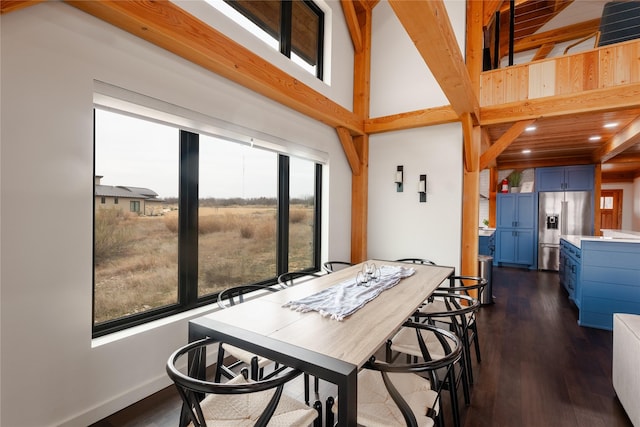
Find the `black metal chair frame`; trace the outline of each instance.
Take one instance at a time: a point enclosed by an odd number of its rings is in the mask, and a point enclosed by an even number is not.
[[[225,289],[218,294],[217,303],[220,308],[224,309],[244,302],[246,296],[251,294],[255,295],[260,292],[276,292],[280,289],[265,285],[251,284],[249,285],[243,285]],[[229,379],[233,378],[237,374],[232,370],[245,363],[239,360],[228,366],[224,365],[225,351],[222,343],[219,343],[218,354],[215,377],[215,382],[220,382],[222,375]],[[278,373],[282,369],[277,362],[274,366],[274,371],[265,377],[264,373],[264,369],[258,366],[259,357],[255,355],[251,358],[250,365],[250,378],[254,381],[270,378]]]
[[[273,415],[279,403],[285,384],[299,376],[303,372],[292,368],[288,368],[277,376],[267,379],[240,384],[224,384],[198,379],[198,369],[206,359],[206,346],[216,343],[210,337],[191,343],[178,349],[172,353],[168,360],[166,368],[167,373],[174,383],[183,402],[181,418],[185,417],[196,427],[206,427],[206,423],[200,403],[206,394],[243,394],[264,391],[275,388],[274,394],[254,426],[266,426]],[[187,353],[191,359],[188,375],[183,373],[176,367],[176,362]],[[314,425],[320,426],[322,413],[321,406],[314,407],[319,414]],[[186,420],[181,419],[181,423]]]
[[[460,383],[462,386],[465,405],[470,405],[470,383],[468,377],[469,368],[466,355],[468,348],[464,339],[464,332],[466,325],[466,315],[477,310],[480,306],[479,301],[469,296],[456,293],[442,292],[435,291],[429,299],[439,298],[444,301],[445,310],[425,313],[418,310],[414,313],[413,321],[422,324],[429,324],[435,326],[440,322],[446,324],[450,332],[454,334],[461,343],[462,353],[458,361],[460,365],[459,373],[454,368],[451,375],[442,379],[445,388],[449,389],[452,394],[456,396],[456,400],[452,400],[452,408],[454,424],[458,427],[460,422],[457,395]],[[386,343],[386,358],[388,362],[397,359],[401,353],[394,355],[392,350],[393,338]],[[407,354],[405,359],[417,361],[417,357]],[[426,352],[420,348],[422,355]]]
[[[463,347],[460,339],[453,333],[429,324],[409,320],[401,327],[415,329],[417,341],[423,356],[423,361],[403,364],[392,362],[379,362],[373,357],[363,365],[363,369],[368,369],[380,372],[387,390],[395,403],[403,415],[407,426],[418,426],[416,418],[408,404],[395,387],[388,374],[393,373],[414,373],[422,376],[426,375],[430,382],[431,389],[435,391],[438,396],[436,404],[441,406],[440,396],[446,382],[455,381],[453,366],[462,356]],[[432,359],[420,331],[424,330],[430,331],[435,334],[445,353],[444,357],[437,359]],[[453,415],[457,427],[459,423],[457,401],[457,396],[454,389],[449,389]],[[328,397],[326,407],[326,426],[333,426],[333,397]],[[443,425],[441,407],[437,418],[434,411],[429,411],[426,415],[434,419],[439,425]],[[443,369],[447,372],[442,377],[446,378],[445,382],[440,380],[436,372]],[[455,347],[450,347],[450,341],[455,343]]]
[[[431,265],[436,266],[437,264],[431,260],[419,258],[402,258],[395,261],[400,262],[401,262],[417,264]]]
[[[345,261],[328,261],[324,263],[323,264],[323,270],[330,274],[336,271],[335,267],[340,267],[344,268],[355,265],[353,263]]]
[[[295,272],[287,272],[279,275],[277,280],[279,285],[282,289],[293,286],[296,279],[304,277],[320,277],[323,275],[315,272],[301,271]]]
[[[449,286],[440,286],[437,291],[442,291],[458,293],[469,296],[471,291],[477,291],[477,296],[473,298],[481,301],[482,294],[488,282],[486,278],[474,276],[449,276]],[[473,385],[473,375],[471,367],[471,358],[470,347],[473,342],[477,363],[481,362],[480,346],[479,342],[477,324],[474,316],[470,321],[466,322],[466,326],[463,341],[464,344],[467,348],[466,355],[469,368],[469,382]],[[463,283],[466,281],[476,282],[474,284],[459,286],[455,286],[457,281]]]

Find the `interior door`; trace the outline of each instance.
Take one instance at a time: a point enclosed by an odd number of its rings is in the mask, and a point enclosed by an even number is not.
[[[615,190],[601,190],[600,204],[601,220],[601,229],[621,229],[622,205],[622,190],[619,189]]]

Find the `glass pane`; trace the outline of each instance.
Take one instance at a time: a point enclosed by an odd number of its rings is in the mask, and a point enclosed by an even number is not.
[[[605,196],[607,197],[603,197],[604,201],[604,205],[603,208],[606,209],[613,209],[613,197],[611,196]]]
[[[223,0],[205,0],[210,4],[232,19],[248,31],[276,50],[279,50],[281,35],[281,1],[277,0]]]
[[[198,295],[203,296],[231,286],[262,281],[276,277],[277,173],[277,154],[232,142],[201,135],[199,147],[199,202]]]
[[[311,66],[316,66],[318,61],[318,37],[320,33],[320,20],[318,15],[307,5],[302,1],[294,1],[292,4],[292,34],[291,38],[292,52]]]
[[[289,271],[297,271],[314,266],[314,249],[315,195],[315,162],[291,157],[290,162],[290,199],[289,222]]]
[[[178,178],[178,129],[144,120],[102,110],[96,109],[95,129],[94,242],[94,323],[100,323],[164,306],[177,303],[178,257],[177,214]]]

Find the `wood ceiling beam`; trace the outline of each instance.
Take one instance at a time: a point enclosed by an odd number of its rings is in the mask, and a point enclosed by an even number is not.
[[[417,1],[389,0],[390,5],[401,23],[414,43],[420,54],[439,84],[454,110],[461,118],[464,113],[471,114],[475,124],[479,119],[479,104],[476,96],[459,47],[456,40],[446,9],[442,0],[423,0]]]
[[[481,140],[481,128],[478,126],[474,126],[472,117],[470,113],[465,113],[461,118],[463,134],[463,152],[464,168],[466,172],[479,172],[479,163]]]
[[[365,120],[364,129],[366,134],[373,134],[436,125],[455,122],[460,120],[455,111],[449,106],[442,106],[414,111],[379,117]]]
[[[368,231],[369,157],[369,134],[352,137],[352,144],[359,162],[359,168],[352,170],[351,189],[351,246],[350,257],[352,263],[357,263],[368,259]],[[362,49],[354,54],[353,110],[356,114],[364,119],[369,118],[370,110],[370,92],[372,29],[372,9],[356,6],[357,18],[362,36]],[[356,156],[352,156],[354,161]]]
[[[248,50],[196,18],[169,1],[92,1],[70,0],[66,2],[79,9],[207,69],[305,115],[320,121],[332,127],[344,127],[357,136],[363,133],[363,118],[346,109]]]
[[[353,1],[347,0],[341,0],[341,4],[343,12],[347,25],[355,52],[361,52],[363,48],[362,34],[360,30],[360,24],[358,19],[358,15],[356,11],[356,5]]]
[[[636,163],[640,164],[640,154],[623,154],[612,158],[605,163],[610,164],[623,164]]]
[[[555,46],[555,43],[546,43],[539,47],[531,61],[537,61],[535,60],[545,59]]]
[[[640,117],[638,117],[622,130],[616,134],[605,143],[601,147],[594,155],[594,161],[598,163],[604,163],[631,147],[640,142]]]
[[[15,11],[43,2],[45,0],[2,0],[0,3],[0,14],[3,14]]]
[[[640,83],[634,83],[625,85],[586,91],[579,93],[561,95],[527,100],[526,102],[515,102],[481,108],[481,122],[482,126],[548,117],[555,117],[572,114],[602,111],[612,111],[640,107]]]
[[[480,162],[479,166],[480,170],[485,169],[493,164],[501,153],[512,143],[518,138],[526,128],[535,122],[535,120],[524,120],[513,124],[494,144],[480,156]]]
[[[600,18],[571,25],[541,33],[536,34],[520,39],[514,43],[514,52],[521,52],[538,48],[547,44],[555,44],[574,40],[585,37],[598,31],[600,22]]]
[[[360,160],[359,156],[354,145],[353,138],[349,130],[345,128],[341,127],[337,127],[336,130],[352,172],[352,174],[357,175],[361,174]]]

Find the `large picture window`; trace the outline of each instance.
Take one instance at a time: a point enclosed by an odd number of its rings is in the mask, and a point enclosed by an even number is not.
[[[95,113],[94,256],[94,303],[93,328],[95,337],[212,302],[220,290],[240,284],[259,283],[275,283],[278,275],[287,271],[319,271],[320,187],[322,166],[314,161],[298,158],[223,137],[195,133],[148,119],[96,108]],[[115,204],[117,198],[127,202]]]

